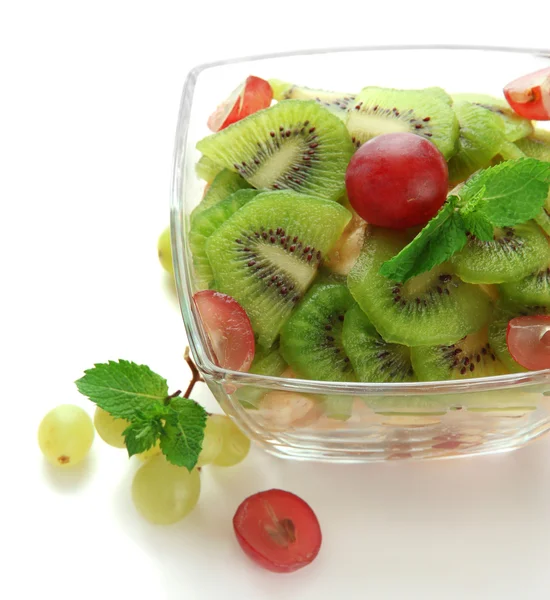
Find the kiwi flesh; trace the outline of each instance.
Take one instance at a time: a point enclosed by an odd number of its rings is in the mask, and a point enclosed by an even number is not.
[[[195,166],[196,173],[199,178],[205,180],[209,184],[211,184],[216,176],[223,170],[223,166],[216,163],[207,157],[202,155]]]
[[[313,286],[281,330],[280,348],[283,357],[298,377],[328,381],[355,381],[355,375],[349,358],[345,352],[342,340],[342,333],[345,314],[355,303],[346,286],[338,284],[318,284]]]
[[[369,227],[361,254],[348,276],[348,285],[352,295],[385,341],[411,346],[451,344],[485,326],[489,316],[491,303],[489,296],[478,287],[462,282],[454,273],[449,264],[443,264],[404,283],[395,282],[378,273],[382,264],[397,254],[410,240],[401,232]]]
[[[332,112],[341,119],[345,120],[348,107],[355,101],[355,94],[343,93],[311,88],[274,79],[269,81],[274,93],[274,97],[277,101],[288,99],[313,100],[319,104]]]
[[[459,252],[452,257],[451,261],[458,276],[465,282],[489,284],[511,282],[521,280],[547,264],[549,253],[548,240],[537,224],[532,221],[512,227],[500,228],[495,229],[494,241],[482,241],[469,234],[466,246]]]
[[[202,200],[195,208],[192,212],[190,218],[191,222],[202,212],[218,203],[240,189],[249,189],[251,186],[241,177],[237,174],[227,169],[224,169],[217,174],[208,188]]]
[[[206,243],[209,237],[232,215],[260,193],[257,189],[242,189],[235,192],[228,197],[198,214],[192,222],[189,234],[189,244],[192,252],[196,286],[200,289],[206,289],[212,286],[214,276],[206,252]]]
[[[449,160],[449,180],[455,184],[465,180],[476,171],[490,165],[493,158],[500,153],[506,141],[504,131],[504,124],[497,114],[475,104],[464,101],[457,101],[453,106],[460,127],[458,139],[458,152]]]
[[[206,241],[206,253],[214,275],[216,290],[229,295],[236,299],[248,314],[259,345],[265,349],[270,348],[279,334],[280,329],[313,281],[325,254],[332,248],[351,218],[350,212],[336,202],[289,191],[263,192],[247,203],[222,224]]]
[[[453,102],[468,102],[497,115],[503,122],[505,138],[510,142],[514,142],[532,134],[534,130],[531,121],[519,116],[511,109],[506,100],[497,98],[489,95],[462,93],[460,94],[452,94]]]
[[[451,100],[444,90],[433,88],[422,90],[403,90],[375,87],[366,87],[358,95],[348,109],[346,124],[356,147],[380,134],[396,132],[410,132],[424,137],[436,145],[447,160],[455,154],[459,128],[457,119],[451,105]]]
[[[503,298],[511,302],[524,305],[539,306],[550,308],[550,262],[543,267],[521,280],[502,284],[499,287],[499,291]]]
[[[517,141],[516,144],[521,151],[527,156],[540,160],[550,162],[550,131],[536,129],[532,135],[523,139]]]
[[[414,381],[415,379],[410,358],[410,349],[404,345],[386,343],[378,333],[366,315],[359,306],[355,305],[345,315],[342,338],[344,348],[359,381],[377,383]]]
[[[252,186],[259,189],[287,189],[334,200],[340,198],[345,190],[345,173],[354,150],[348,131],[341,120],[314,101],[284,100],[269,108],[259,111],[200,141],[196,146],[205,156],[242,176]]]
[[[424,381],[438,381],[473,378],[506,374],[508,371],[497,357],[488,340],[487,326],[479,331],[469,335],[454,344],[412,348],[411,357],[413,368],[419,380]]]

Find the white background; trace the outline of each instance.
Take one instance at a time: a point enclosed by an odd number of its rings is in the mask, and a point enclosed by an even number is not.
[[[549,2],[510,5],[478,2],[347,2],[319,4],[284,1],[195,2],[49,1],[2,2],[0,8],[0,253],[2,269],[0,325],[1,368],[0,591],[1,599],[54,598],[58,600],[98,598],[224,599],[446,599],[546,598],[550,597],[550,437],[509,455],[446,462],[339,466],[284,462],[254,450],[243,465],[229,470],[204,469],[201,504],[186,521],[168,528],[150,526],[136,515],[128,495],[135,463],[96,439],[89,461],[74,471],[55,472],[43,463],[36,442],[36,430],[43,413],[59,403],[71,402],[91,409],[72,384],[93,363],[121,357],[148,364],[176,386],[186,385],[187,372],[181,357],[186,338],[175,300],[156,260],[156,238],[168,222],[168,193],[173,137],[181,87],[187,71],[195,64],[231,56],[323,46],[410,43],[468,43],[548,47]],[[242,555],[232,535],[231,518],[238,504],[250,493],[276,486],[298,493],[314,507],[323,528],[324,544],[316,563],[292,576],[280,576],[259,570]],[[200,398],[213,408],[212,396],[204,389]],[[212,107],[230,90],[221,90]]]

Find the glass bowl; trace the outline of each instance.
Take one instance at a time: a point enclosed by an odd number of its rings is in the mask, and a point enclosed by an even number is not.
[[[195,290],[191,254],[188,243],[189,215],[201,199],[205,184],[195,173],[195,165],[200,155],[194,146],[207,133],[206,121],[213,109],[241,81],[251,74],[266,78],[277,78],[314,87],[351,92],[367,85],[403,88],[442,87],[451,93],[465,92],[501,95],[503,84],[519,76],[550,65],[550,51],[468,47],[393,47],[327,50],[255,57],[209,64],[195,68],[188,74],[183,91],[176,136],[171,201],[171,227],[176,286],[190,347],[195,361],[208,386],[223,409],[247,435],[271,453],[282,457],[339,462],[360,462],[396,459],[453,457],[505,451],[520,447],[550,429],[550,370],[468,380],[388,384],[327,382],[264,376],[227,370],[217,366],[191,298]]]

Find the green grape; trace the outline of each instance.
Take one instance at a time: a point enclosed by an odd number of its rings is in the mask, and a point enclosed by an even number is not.
[[[250,439],[245,436],[230,419],[229,417],[221,415],[212,415],[210,418],[221,432],[223,441],[221,450],[218,455],[211,463],[215,465],[229,467],[237,464],[243,460],[248,454],[250,447]]]
[[[94,416],[94,424],[97,432],[102,439],[108,444],[116,448],[125,448],[125,442],[123,434],[124,430],[131,424],[127,420],[118,418],[117,420],[107,412],[99,407],[97,407]]]
[[[68,404],[64,404],[53,409],[43,418],[38,430],[38,440],[40,448],[47,460],[53,465],[65,467],[74,465],[85,458],[92,444],[94,436],[94,428],[90,416],[80,407]]]
[[[143,452],[136,455],[141,461],[146,462],[151,458],[162,454],[160,447],[160,442],[158,442],[149,449]]]
[[[200,477],[198,471],[194,470],[190,473],[185,467],[178,467],[168,462],[162,454],[152,458],[137,471],[132,484],[132,496],[135,507],[145,519],[156,524],[171,524],[183,519],[195,506],[200,496]]]
[[[158,254],[159,260],[163,268],[169,273],[173,274],[173,270],[172,255],[171,246],[170,229],[168,226],[161,234],[158,240]]]
[[[223,427],[221,427],[215,415],[210,415],[207,420],[202,447],[202,449],[198,459],[197,466],[203,466],[212,463],[217,457],[219,455],[223,445]]]

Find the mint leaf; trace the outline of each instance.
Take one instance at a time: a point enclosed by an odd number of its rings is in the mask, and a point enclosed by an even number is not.
[[[76,382],[78,390],[92,401],[115,417],[130,420],[143,418],[144,415],[153,415],[158,413],[162,404],[168,395],[168,386],[166,380],[155,373],[146,366],[123,360],[95,364],[93,368],[85,371],[85,375]]]
[[[380,273],[393,281],[404,282],[413,277],[430,270],[437,265],[446,261],[456,252],[462,249],[467,241],[465,225],[462,218],[455,208],[457,197],[450,196],[439,212],[422,230],[413,240],[394,257],[381,266]]]
[[[159,420],[132,422],[123,432],[125,439],[125,443],[130,457],[136,454],[144,452],[154,446],[161,435],[162,429],[162,425]]]
[[[548,195],[550,184],[550,163],[544,162],[531,158],[519,158],[521,159],[507,161],[483,171],[471,178],[459,191],[461,208],[467,205],[469,201],[481,193],[483,197],[477,208],[484,218],[496,227],[512,226],[526,222],[536,217],[541,211]]]
[[[170,412],[165,416],[164,430],[160,437],[160,446],[163,453],[170,462],[176,465],[185,467],[190,471],[195,467],[202,447],[207,414],[203,407],[190,399],[184,398],[175,398],[170,405]]]
[[[461,214],[466,231],[482,241],[493,241],[494,237],[494,228],[491,222],[480,212],[475,212],[464,215]]]

